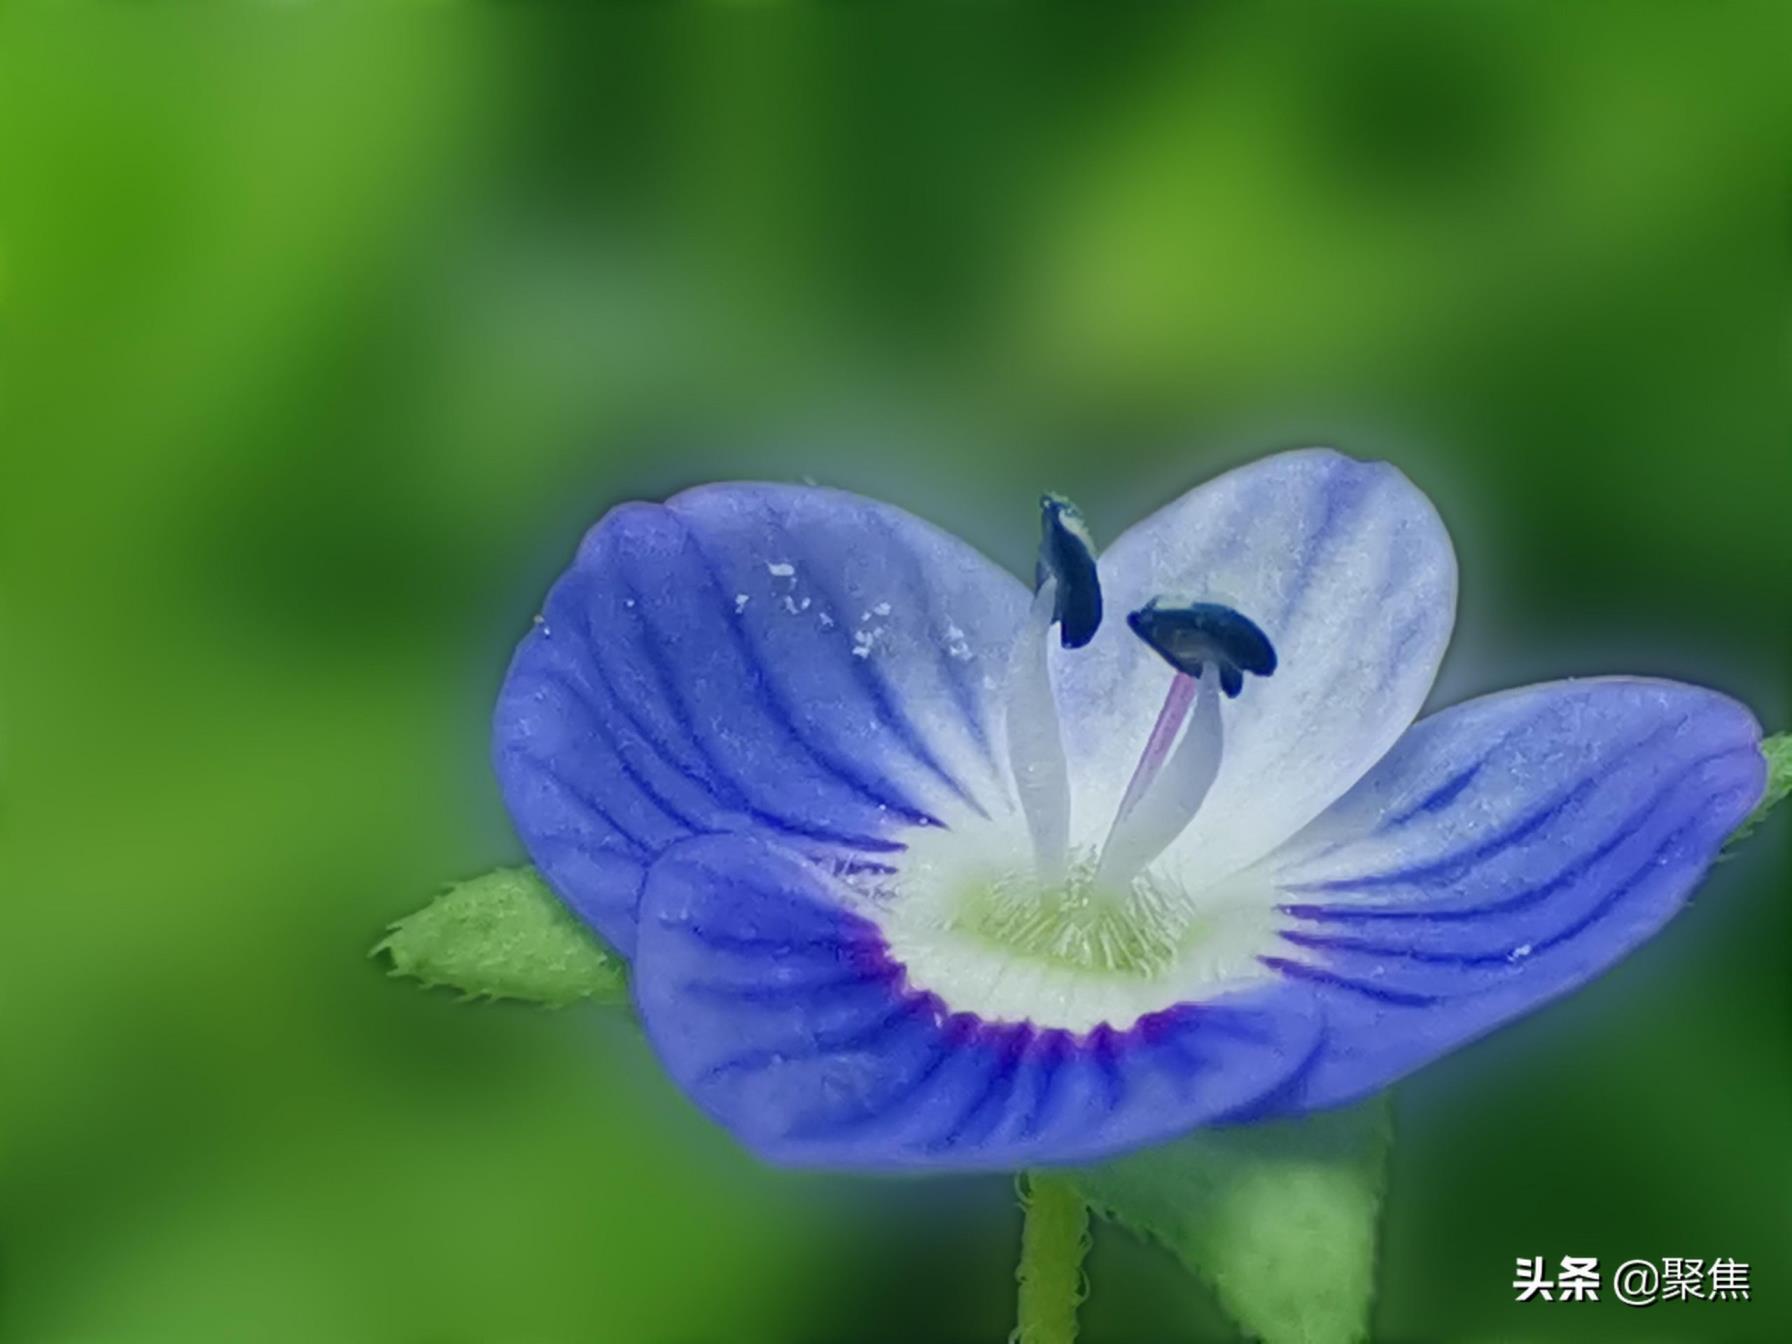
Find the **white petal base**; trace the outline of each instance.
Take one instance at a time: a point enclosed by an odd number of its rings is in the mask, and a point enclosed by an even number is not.
[[[1261,880],[1242,877],[1192,895],[1161,870],[1148,868],[1122,893],[1101,893],[1093,887],[1094,854],[1073,855],[1069,882],[1044,890],[1034,873],[1031,839],[1019,826],[917,836],[897,873],[860,910],[877,923],[912,988],[935,993],[951,1009],[993,1022],[1024,1023],[1082,1033],[1104,1025],[1123,1031],[1148,1014],[1274,980],[1274,974],[1259,959],[1277,948],[1276,892]]]

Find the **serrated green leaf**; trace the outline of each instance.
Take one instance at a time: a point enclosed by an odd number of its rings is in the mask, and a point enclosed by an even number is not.
[[[1270,1344],[1346,1344],[1366,1338],[1373,1295],[1377,1228],[1392,1130],[1386,1095],[1348,1109],[1240,1128],[1203,1131],[1168,1145],[1070,1173],[1077,1187],[1101,1215],[1165,1246],[1210,1287],[1227,1313],[1249,1334]]]
[[[506,998],[560,1006],[582,999],[619,1004],[627,999],[626,963],[569,912],[532,867],[498,870],[452,886],[428,905],[397,922],[372,952],[389,957],[395,974],[411,976],[430,986],[453,987],[472,997]]]
[[[1728,857],[1739,843],[1750,835],[1761,823],[1770,811],[1792,793],[1792,733],[1781,733],[1763,739],[1761,750],[1768,764],[1766,787],[1762,799],[1726,842],[1721,857]]]

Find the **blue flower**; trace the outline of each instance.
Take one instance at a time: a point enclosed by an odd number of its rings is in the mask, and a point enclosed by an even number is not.
[[[1394,468],[1308,450],[1271,457],[1203,485],[1126,532],[1099,559],[1073,508],[1050,496],[1033,592],[966,544],[897,509],[830,489],[731,483],[613,509],[587,536],[513,660],[496,711],[494,758],[505,799],[531,855],[564,900],[631,960],[639,1016],[676,1083],[751,1150],[774,1162],[865,1170],[992,1169],[1088,1161],[1208,1125],[1295,1114],[1355,1100],[1589,979],[1657,930],[1677,910],[1765,786],[1758,724],[1732,699],[1692,686],[1631,677],[1562,681],[1486,697],[1418,721],[1453,624],[1457,573],[1448,534],[1427,500]]]

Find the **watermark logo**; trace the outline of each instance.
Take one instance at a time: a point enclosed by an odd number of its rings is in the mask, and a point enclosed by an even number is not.
[[[1728,1257],[1710,1260],[1665,1256],[1659,1260],[1627,1259],[1610,1275],[1610,1297],[1629,1307],[1647,1307],[1657,1302],[1749,1300],[1749,1264]],[[1516,1301],[1599,1301],[1604,1287],[1597,1257],[1562,1256],[1552,1265],[1546,1257],[1516,1257],[1513,1287]]]

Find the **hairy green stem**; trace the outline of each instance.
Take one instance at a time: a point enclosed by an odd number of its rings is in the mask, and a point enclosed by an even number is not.
[[[1069,1179],[1044,1172],[1030,1172],[1018,1183],[1024,1218],[1018,1274],[1018,1320],[1010,1344],[1072,1344],[1077,1332],[1076,1311],[1086,1292],[1081,1263],[1089,1246],[1089,1213],[1086,1203]]]

